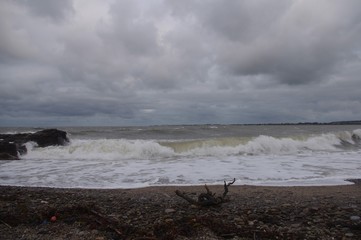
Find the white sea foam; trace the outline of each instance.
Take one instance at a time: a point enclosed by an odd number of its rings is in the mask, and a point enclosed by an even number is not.
[[[156,141],[142,140],[109,139],[111,140],[103,139],[97,140],[73,140],[70,145],[62,146],[54,146],[43,148],[36,148],[36,146],[31,145],[28,149],[28,154],[23,157],[25,159],[55,159],[59,160],[63,159],[70,160],[80,159],[87,160],[106,160],[129,159],[146,159],[161,158],[170,156],[174,153],[171,149],[161,146]]]
[[[165,185],[212,184],[221,183],[225,180],[236,178],[238,184],[271,185],[312,185],[345,184],[344,178],[361,178],[359,158],[361,152],[354,152],[323,154],[282,155],[276,156],[267,155],[263,156],[232,156],[221,159],[214,157],[165,159],[161,161],[153,159],[130,160],[78,159],[69,160],[63,159],[28,159],[21,161],[1,161],[0,184],[5,185],[67,187],[98,188],[126,188],[141,187],[153,185]]]
[[[146,159],[159,159],[177,157],[195,157],[210,156],[219,157],[239,155],[282,155],[304,153],[319,151],[327,152],[340,151],[342,141],[346,141],[351,144],[355,144],[352,140],[351,135],[342,139],[338,136],[334,134],[325,134],[317,136],[313,136],[303,139],[281,138],[276,138],[268,136],[260,136],[252,139],[236,138],[228,138],[197,140],[158,142],[154,140],[137,140],[113,139],[73,140],[70,145],[64,146],[55,146],[44,148],[37,148],[32,144],[28,144],[28,154],[24,156],[24,159],[67,159],[71,160],[78,159],[101,159],[106,160],[129,159]]]
[[[218,184],[236,177],[238,184],[271,185],[315,185],[346,184],[345,179],[352,178],[361,178],[360,145],[361,130],[356,130],[352,132],[342,132],[279,138],[268,136],[263,136],[243,138],[231,137],[188,140],[168,140],[170,141],[115,139],[73,139],[69,145],[39,148],[33,143],[27,143],[28,152],[21,161],[0,161],[0,185],[7,185],[69,187],[98,188],[127,188],[159,185]]]

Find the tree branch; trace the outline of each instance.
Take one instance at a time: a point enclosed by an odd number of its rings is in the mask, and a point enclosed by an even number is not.
[[[224,183],[224,189],[223,198],[225,198],[228,192],[228,187],[235,183],[236,179],[234,178],[232,182],[230,182],[227,184],[225,180]]]
[[[225,197],[227,196],[229,186],[230,186],[234,183],[236,179],[234,178],[232,182],[226,183],[226,181],[224,181],[224,192],[222,196],[220,196],[216,197],[216,194],[211,192],[207,185],[205,185],[206,193],[200,193],[198,197],[198,201],[197,201],[190,197],[185,192],[181,192],[178,190],[175,191],[176,195],[177,195],[182,198],[189,202],[191,204],[199,206],[214,206],[219,205],[226,201]]]

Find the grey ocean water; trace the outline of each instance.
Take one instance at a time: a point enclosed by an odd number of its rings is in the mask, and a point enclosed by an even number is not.
[[[71,141],[69,145],[44,148],[37,148],[34,143],[27,143],[28,152],[21,161],[0,161],[0,185],[6,185],[95,188],[128,188],[158,185],[175,185],[218,184],[236,177],[238,184],[267,185],[323,185],[348,184],[344,180],[350,178],[361,178],[361,125],[355,125],[181,125],[179,126],[117,127],[74,127],[58,128],[68,132]],[[1,133],[36,132],[38,128],[0,128]]]

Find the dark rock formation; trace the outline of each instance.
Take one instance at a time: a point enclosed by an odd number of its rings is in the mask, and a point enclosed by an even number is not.
[[[47,129],[45,130],[39,131],[33,134],[32,134],[28,137],[29,141],[32,141],[37,143],[39,147],[43,147],[61,145],[65,145],[69,143],[69,139],[67,137],[67,133],[64,131],[59,130],[55,129]]]
[[[352,140],[357,144],[361,144],[361,140],[360,136],[359,136],[355,134],[352,135]]]
[[[18,145],[14,143],[5,142],[1,142],[0,140],[0,159],[5,160],[15,160],[19,159],[18,152]]]
[[[0,159],[5,160],[19,159],[19,155],[25,154],[27,151],[26,147],[24,144],[31,141],[36,143],[38,147],[43,147],[61,145],[65,145],[70,142],[65,131],[54,129],[44,129],[46,130],[39,131],[35,133],[30,133],[8,134],[0,134]]]

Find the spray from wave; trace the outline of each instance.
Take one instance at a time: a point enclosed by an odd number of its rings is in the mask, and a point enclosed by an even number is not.
[[[36,148],[36,144],[28,143],[28,154],[23,158],[28,159],[102,159],[107,160],[130,159],[160,159],[211,156],[215,157],[245,155],[279,155],[298,154],[316,152],[336,152],[361,149],[361,128],[351,132],[345,131],[336,133],[280,138],[262,135],[253,138],[231,137],[189,140],[170,140],[166,141],[146,140],[112,139],[92,139],[88,140],[80,139],[75,139],[67,146],[55,146],[44,148]]]

